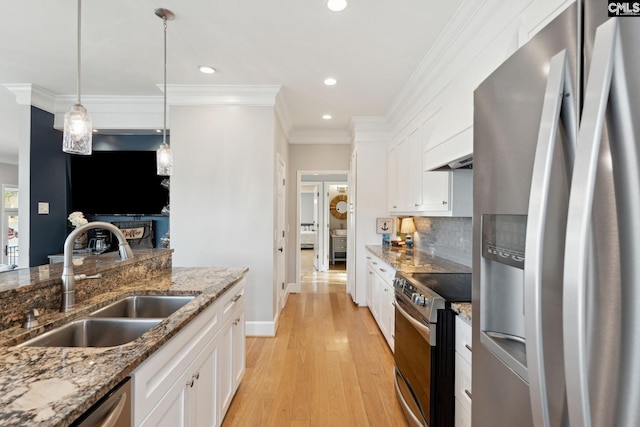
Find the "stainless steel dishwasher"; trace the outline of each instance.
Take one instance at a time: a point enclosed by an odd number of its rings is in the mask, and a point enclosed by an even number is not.
[[[131,401],[132,397],[130,378],[127,378],[112,390],[70,426],[75,427],[131,427],[132,423]]]

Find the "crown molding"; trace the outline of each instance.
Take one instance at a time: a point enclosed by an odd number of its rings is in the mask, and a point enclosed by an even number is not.
[[[224,106],[228,105],[241,106],[276,106],[276,97],[281,88],[281,85],[188,85],[174,84],[172,85],[167,85],[167,101],[170,105],[191,106]],[[158,88],[163,91],[163,84],[157,84]]]
[[[449,63],[448,59],[455,54],[454,46],[474,32],[468,30],[481,24],[478,20],[478,16],[483,9],[487,8],[488,3],[497,3],[496,0],[464,0],[460,5],[443,31],[429,50],[394,101],[388,111],[387,117],[391,127],[395,129],[401,121],[413,119],[411,113],[422,98],[431,85],[433,76]],[[490,4],[490,8],[495,8],[496,4]]]
[[[17,104],[20,105],[32,105],[51,113],[55,112],[56,95],[52,92],[36,85],[29,83],[18,83],[12,84],[3,84],[4,87],[15,95]]]
[[[351,136],[348,132],[339,130],[333,131],[306,131],[294,130],[289,133],[289,144],[351,144]]]
[[[92,120],[94,129],[102,131],[115,130],[154,130],[163,128],[163,96],[123,96],[101,95],[82,96],[82,104],[87,110]],[[64,126],[64,115],[76,101],[75,96],[65,95],[58,95],[56,99],[55,107],[54,128],[61,130]]]
[[[351,119],[349,127],[353,140],[358,143],[369,142],[390,142],[390,130],[388,122],[385,117],[369,116],[356,116]]]

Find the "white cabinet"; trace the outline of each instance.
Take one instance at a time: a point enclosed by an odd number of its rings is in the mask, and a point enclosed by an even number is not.
[[[380,245],[382,235],[376,234],[376,218],[388,216],[386,195],[387,183],[387,153],[388,139],[380,142],[357,142],[351,160],[350,180],[349,191],[354,196],[349,199],[347,250],[347,291],[354,303],[360,306],[366,305],[367,261],[368,252],[364,246],[369,245]]]
[[[245,356],[244,347],[244,300],[233,312],[231,316],[222,327],[220,343],[220,359],[218,367],[219,405],[221,414],[220,421],[221,422],[228,409],[237,388],[244,373],[244,360]]]
[[[471,325],[464,321],[458,316],[456,319],[456,340],[455,363],[455,385],[454,389],[455,399],[455,427],[464,427],[471,426],[471,416],[472,400],[471,377],[472,373],[471,362],[471,350],[472,352],[471,338],[472,334]]]
[[[377,257],[369,254],[368,270],[368,285],[370,286],[371,302],[369,308],[392,351],[394,347],[394,338],[395,316],[394,295],[393,282],[395,275],[395,270]]]
[[[402,161],[405,167],[406,175],[405,183],[406,193],[406,209],[410,211],[420,210],[422,205],[422,183],[420,179],[414,179],[420,177],[422,172],[422,126],[410,133],[406,142],[407,146],[406,156]]]
[[[373,285],[374,277],[374,268],[371,264],[370,260],[372,259],[372,256],[367,256],[366,283],[366,300],[367,306],[371,309],[373,306],[373,289],[374,283]]]
[[[244,290],[245,280],[243,279],[226,292],[144,362],[132,373],[133,385],[133,425],[138,426],[216,426],[220,425],[233,395],[236,391],[244,369]],[[225,378],[231,379],[225,384]]]
[[[389,205],[388,208],[390,212],[395,212],[400,210],[403,205],[404,201],[401,202],[401,199],[404,199],[404,189],[401,194],[400,178],[399,174],[401,169],[399,163],[399,156],[400,146],[398,145],[389,150],[388,157],[388,201]]]
[[[422,180],[423,188],[423,209],[422,214],[426,216],[444,216],[471,217],[473,213],[473,174],[472,170],[462,169],[457,170],[439,171],[427,171],[423,172]]]
[[[409,213],[418,213],[425,210],[424,200],[423,168],[423,146],[430,136],[435,125],[433,114],[427,119],[414,125],[405,137],[401,137],[399,143],[389,151],[388,162],[389,184],[388,190],[389,212],[398,214]]]
[[[208,343],[161,399],[159,403],[139,425],[145,427],[159,427],[164,426],[168,427],[187,426],[217,426],[217,405],[210,403],[216,401],[216,384],[217,380],[215,368],[218,355],[218,349],[213,338]]]

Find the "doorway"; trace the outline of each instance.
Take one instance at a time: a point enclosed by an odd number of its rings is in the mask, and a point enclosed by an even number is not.
[[[312,275],[318,273],[324,273],[335,270],[346,271],[346,233],[347,225],[346,214],[347,183],[348,171],[298,171],[297,216],[298,231],[297,246],[296,275],[299,284],[302,275]]]
[[[18,262],[19,231],[18,214],[18,186],[3,184],[2,189],[3,196],[2,203],[2,225],[1,229],[2,239],[2,254],[0,258],[0,264],[10,266],[17,266]]]

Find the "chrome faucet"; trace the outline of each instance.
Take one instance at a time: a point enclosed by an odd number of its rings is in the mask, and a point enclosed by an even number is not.
[[[73,244],[77,237],[82,233],[92,229],[106,229],[110,231],[117,237],[119,244],[119,251],[121,260],[133,258],[134,254],[124,235],[121,230],[112,224],[107,222],[95,221],[83,225],[78,227],[71,232],[66,239],[64,245],[64,262],[62,278],[62,299],[61,312],[67,312],[73,309],[75,304],[75,282],[81,280],[102,277],[99,275],[93,276],[79,275],[75,275],[73,269]]]

